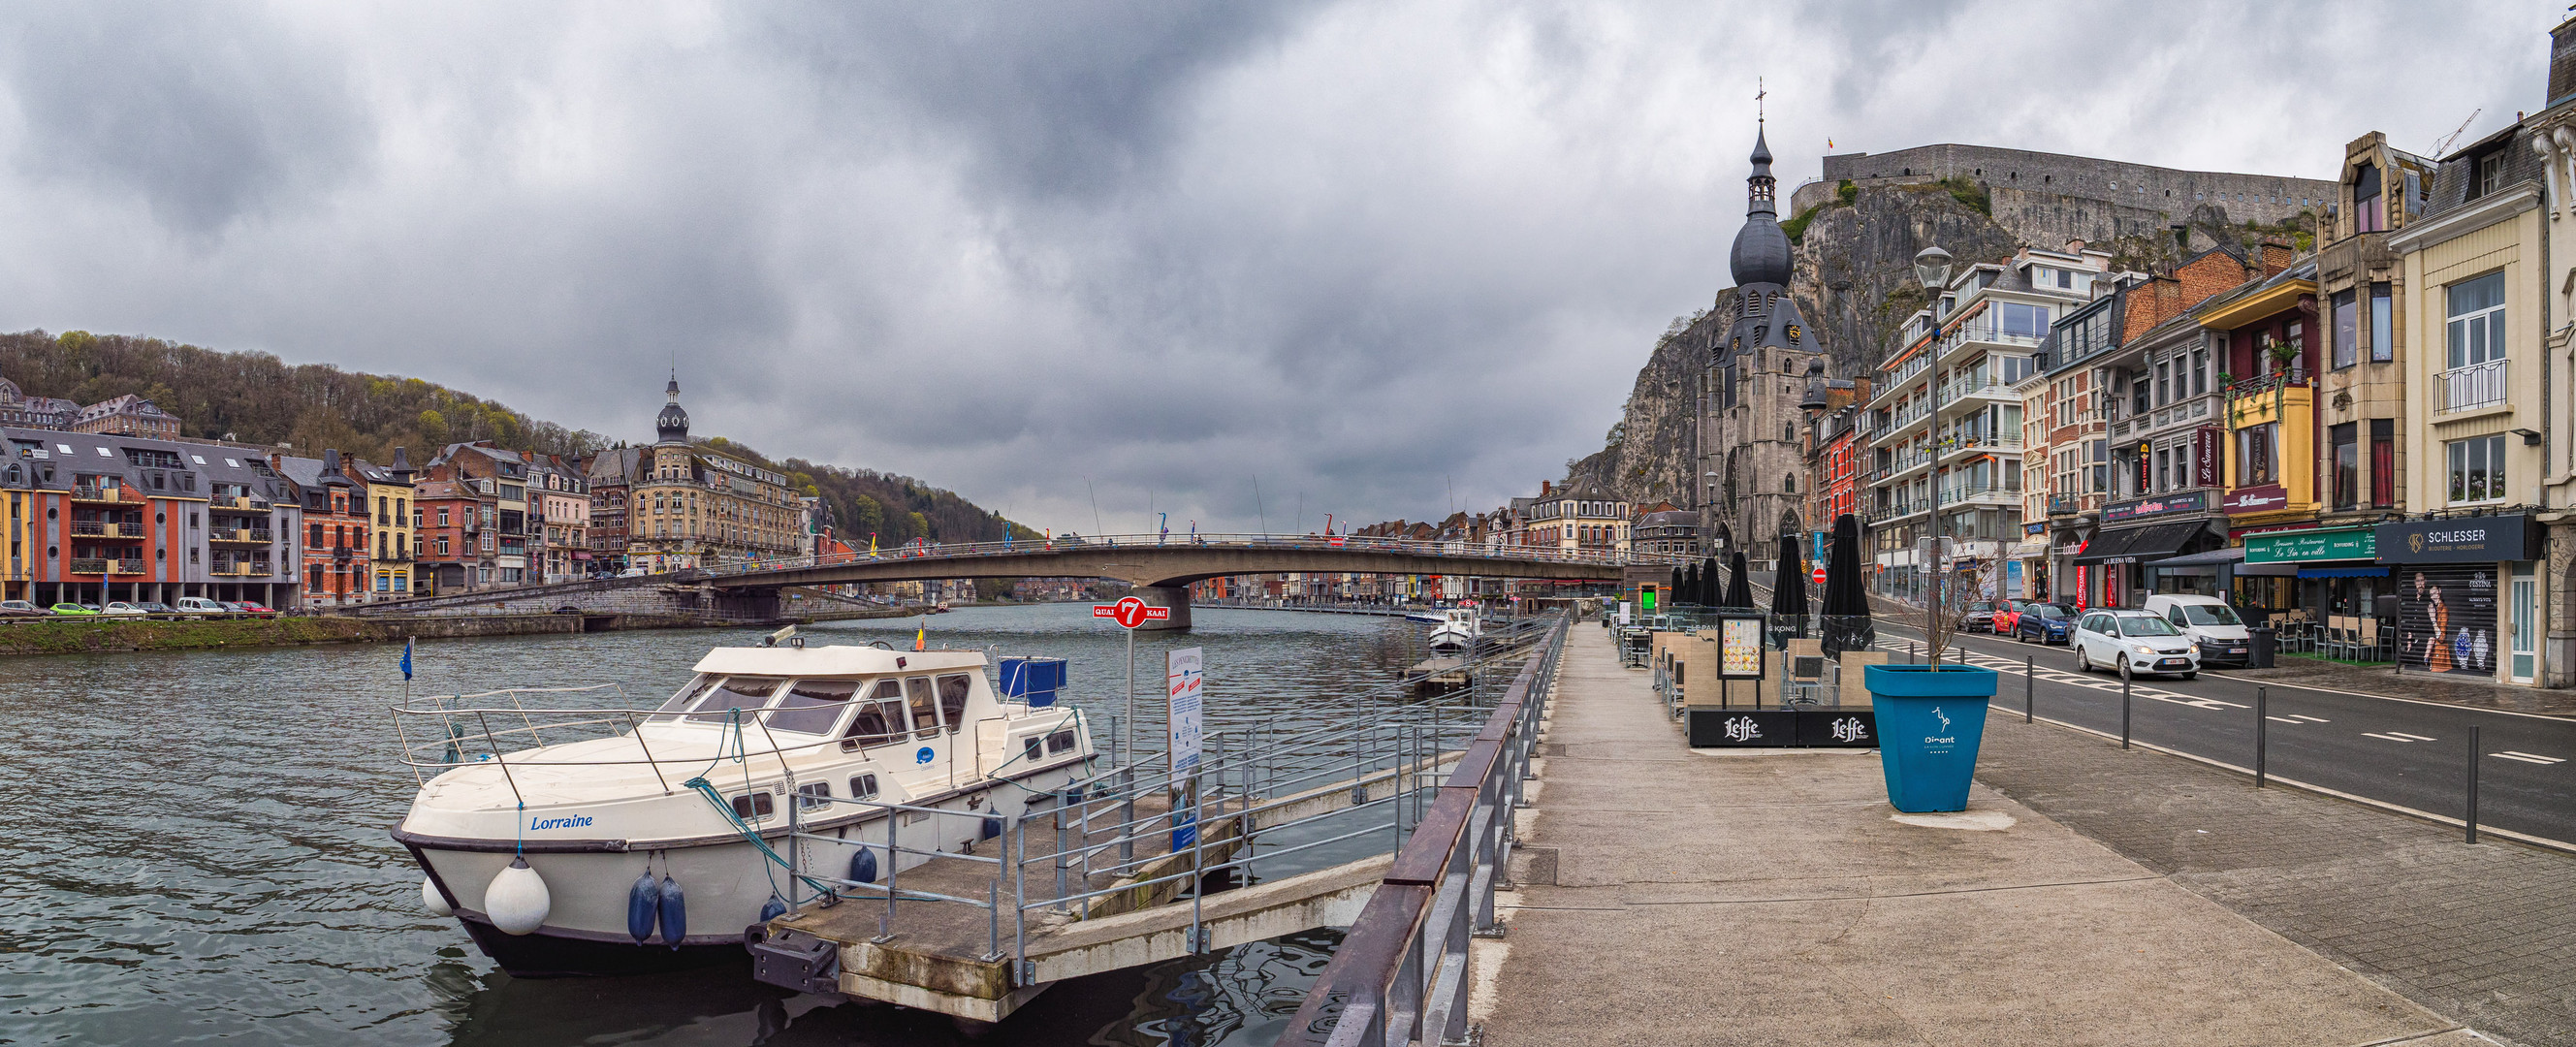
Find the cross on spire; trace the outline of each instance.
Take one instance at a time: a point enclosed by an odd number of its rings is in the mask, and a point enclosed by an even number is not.
[[[1767,89],[1763,86],[1763,77],[1757,76],[1757,92],[1756,96],[1757,108],[1757,123],[1765,122],[1764,101],[1767,96]]]

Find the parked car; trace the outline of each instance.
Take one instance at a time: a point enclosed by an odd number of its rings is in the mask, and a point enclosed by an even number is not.
[[[51,613],[27,600],[0,600],[0,616],[43,616]]]
[[[2250,635],[2248,628],[2232,607],[2218,598],[2199,595],[2150,595],[2143,605],[2145,610],[2163,617],[2196,645],[2202,666],[2244,667],[2249,661]]]
[[[2034,601],[2025,604],[2015,618],[2013,637],[2020,642],[2038,642],[2044,644],[2069,642],[2074,616],[2073,607],[2063,604]]]
[[[2137,673],[2163,673],[2194,679],[2199,669],[2197,650],[2191,640],[2164,617],[2144,610],[2093,610],[2078,619],[2072,640],[2079,670],[2112,669],[2125,677]]]
[[[1969,604],[1960,622],[1960,631],[1965,632],[1992,632],[1996,604],[1986,601],[1978,601]]]
[[[207,598],[197,597],[182,597],[175,602],[174,610],[181,613],[202,614],[222,614],[229,613],[221,603]]]
[[[139,602],[135,604],[149,614],[166,614],[173,613],[173,609],[167,605],[159,602]]]
[[[252,601],[245,601],[234,605],[237,612],[264,617],[275,617],[279,614],[276,610]]]
[[[2011,634],[2017,625],[2018,616],[2023,608],[2027,606],[2028,601],[2016,600],[2005,600],[1994,613],[1991,631],[1998,636]]]
[[[104,616],[145,616],[149,613],[139,606],[133,603],[124,601],[110,601],[99,613]]]
[[[51,612],[56,615],[73,616],[95,616],[99,613],[97,609],[88,605],[74,602],[59,602],[51,606]]]

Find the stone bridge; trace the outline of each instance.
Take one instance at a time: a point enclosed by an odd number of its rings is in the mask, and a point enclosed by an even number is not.
[[[1189,625],[1188,583],[1221,576],[1296,572],[1459,576],[1617,583],[1627,565],[1668,559],[1600,550],[1572,553],[1551,549],[1376,538],[1273,535],[1200,535],[1195,537],[1135,535],[1071,541],[995,543],[906,549],[713,575],[706,582],[718,591],[739,596],[786,587],[965,578],[1092,577],[1127,581],[1147,604],[1171,608],[1171,618],[1150,623],[1149,628],[1186,629]]]

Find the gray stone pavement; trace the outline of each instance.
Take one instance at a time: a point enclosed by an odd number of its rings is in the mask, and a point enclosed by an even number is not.
[[[1979,782],[2169,879],[2416,1002],[2492,1035],[2530,1046],[2576,1045],[2576,857],[2507,843],[2465,844],[2462,831],[2286,788],[2254,789],[2248,777],[2057,727],[2000,716],[1990,721],[1980,759]]]
[[[2126,1044],[2445,1045],[2484,1042],[2448,1018],[2369,981],[1993,789],[1979,787],[1967,816],[1899,822],[1886,805],[1876,754],[1864,751],[1690,752],[1661,710],[1642,673],[1619,668],[1606,635],[1578,628],[1568,651],[1515,873],[1520,885],[1501,901],[1508,937],[1478,951],[1474,1015],[1490,1044]]]

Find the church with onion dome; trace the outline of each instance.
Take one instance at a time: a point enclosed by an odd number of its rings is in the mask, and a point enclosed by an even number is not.
[[[1810,363],[1826,354],[1819,332],[1806,322],[1789,290],[1794,270],[1791,241],[1779,224],[1771,152],[1758,124],[1748,181],[1748,208],[1729,255],[1734,288],[1719,295],[1715,307],[1682,332],[1701,365],[1696,450],[1700,533],[1708,553],[1722,557],[1739,550],[1758,563],[1775,557],[1781,534],[1805,532],[1818,524],[1802,520],[1804,469],[1801,407]]]

